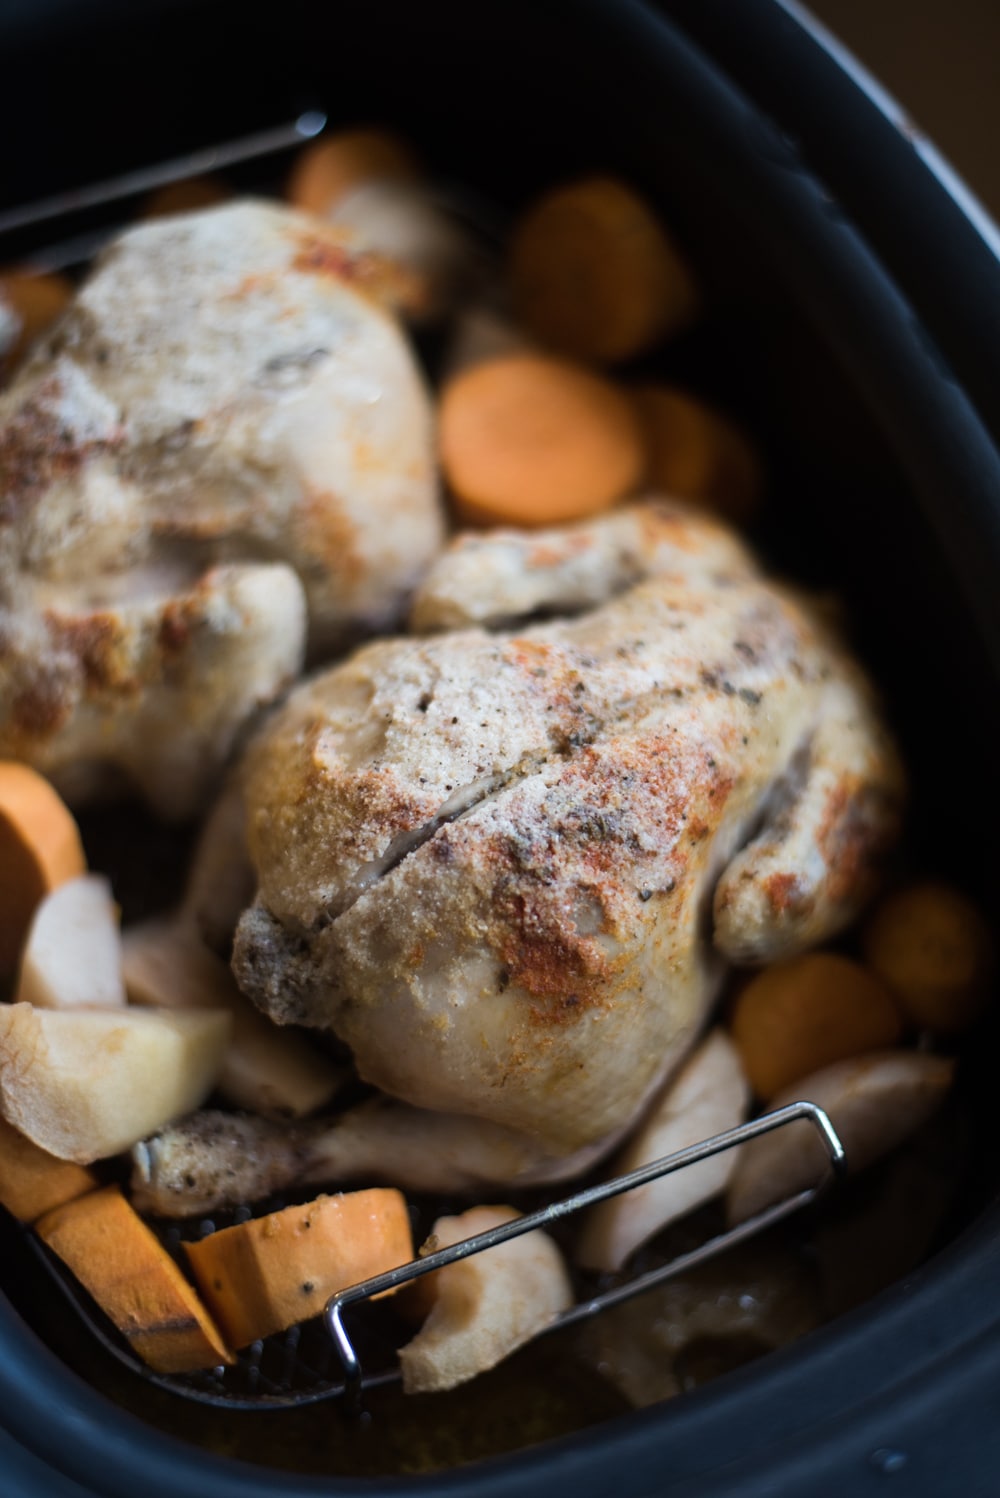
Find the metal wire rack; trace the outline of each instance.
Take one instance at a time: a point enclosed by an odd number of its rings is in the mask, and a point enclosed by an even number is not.
[[[802,1120],[814,1128],[827,1155],[827,1168],[816,1183],[655,1269],[576,1303],[544,1328],[542,1334],[574,1324],[655,1287],[754,1236],[813,1202],[847,1166],[844,1148],[826,1112],[813,1103],[802,1100],[610,1180],[547,1204],[538,1210],[335,1293],[321,1317],[252,1344],[238,1354],[235,1364],[184,1375],[160,1375],[147,1368],[50,1250],[32,1233],[29,1239],[47,1270],[103,1347],[138,1376],[185,1399],[228,1409],[282,1409],[339,1397],[357,1409],[365,1392],[397,1382],[401,1375],[394,1354],[407,1333],[384,1303],[369,1307],[360,1336],[349,1333],[343,1312],[454,1262],[486,1251],[525,1233],[547,1227],[586,1208]],[[175,1225],[161,1234],[165,1246],[182,1263],[181,1232]],[[215,1230],[215,1221],[207,1218],[195,1228],[195,1237]],[[244,1206],[233,1220],[245,1220],[253,1214]]]

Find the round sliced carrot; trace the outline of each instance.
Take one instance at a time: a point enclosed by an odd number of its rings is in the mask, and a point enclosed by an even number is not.
[[[16,965],[36,907],[50,890],[87,870],[76,821],[49,782],[23,763],[0,761],[0,971],[9,971]]]
[[[650,488],[699,504],[738,523],[750,518],[761,490],[761,468],[749,441],[733,424],[699,400],[673,387],[652,385],[635,388],[629,393],[644,436],[647,450],[646,482]]]
[[[630,493],[642,474],[643,452],[638,425],[626,399],[608,381],[566,361],[530,353],[517,353],[480,363],[459,374],[444,387],[440,410],[440,445],[442,465],[461,518],[475,524],[509,524],[536,526],[567,521],[596,513]]]
[[[867,1052],[891,1047],[898,1042],[903,1025],[893,1000],[881,981],[856,962],[836,953],[816,952],[773,966],[756,975],[737,996],[731,1023],[732,1035],[755,1093],[766,1102],[793,1083],[837,1061]]]
[[[517,227],[512,240],[510,264],[514,302],[519,317],[543,343],[562,353],[597,363],[613,363],[635,356],[690,323],[697,314],[699,297],[695,283],[681,256],[652,211],[631,189],[613,178],[596,177],[550,192],[530,209]]]
[[[865,933],[864,947],[867,960],[892,992],[908,1019],[917,1026],[948,1033],[964,1029],[978,1017],[986,1002],[995,965],[994,941],[981,914],[968,898],[956,890],[940,883],[922,883],[889,896],[876,910]]]
[[[296,207],[321,216],[328,215],[337,202],[353,189],[367,182],[383,180],[409,180],[420,176],[416,160],[406,145],[388,132],[370,129],[360,129],[340,133],[315,141],[300,153],[293,168],[286,191],[287,198]]]
[[[64,277],[52,274],[35,274],[29,271],[0,270],[0,380],[13,371],[32,343],[62,312],[72,297],[73,287]]]
[[[142,212],[144,218],[162,217],[194,211],[214,206],[230,198],[232,194],[223,182],[211,177],[194,177],[182,181],[171,183],[153,192],[145,202]]]

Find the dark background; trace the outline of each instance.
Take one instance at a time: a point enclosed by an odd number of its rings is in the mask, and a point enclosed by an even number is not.
[[[1000,220],[1000,151],[996,148],[1000,127],[1000,0],[810,0],[809,9],[853,52],[908,112],[917,126],[930,137],[994,216]]]

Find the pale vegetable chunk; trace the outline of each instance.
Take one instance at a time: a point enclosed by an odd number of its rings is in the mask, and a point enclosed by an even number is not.
[[[471,243],[456,221],[443,212],[427,189],[419,183],[383,180],[360,183],[341,198],[327,217],[338,227],[349,231],[354,252],[378,255],[408,274],[399,277],[399,290],[390,303],[400,316],[415,323],[449,314],[461,299],[462,294],[477,277],[477,257]]]
[[[375,129],[355,129],[324,136],[301,151],[297,157],[287,186],[287,196],[292,205],[321,217],[331,214],[341,200],[360,185],[373,182],[419,180],[420,169],[408,146],[389,132]]]
[[[18,979],[17,1001],[53,1009],[69,1009],[83,1006],[105,1008],[124,1006],[126,998],[122,974],[122,957],[118,912],[108,880],[98,875],[84,875],[60,885],[40,903],[30,927]]]
[[[613,1166],[612,1175],[625,1174],[739,1125],[745,1119],[750,1099],[750,1090],[736,1048],[722,1030],[715,1030],[692,1055]],[[589,1214],[575,1255],[580,1263],[594,1269],[618,1271],[635,1250],[669,1223],[725,1190],[736,1164],[737,1150],[730,1149],[598,1204]]]
[[[885,1051],[838,1062],[795,1084],[773,1101],[771,1112],[798,1100],[812,1101],[826,1111],[844,1146],[849,1171],[856,1172],[890,1152],[933,1114],[944,1099],[954,1075],[954,1060],[911,1051]],[[729,1190],[727,1208],[730,1222],[737,1223],[820,1181],[828,1155],[812,1123],[802,1120],[783,1126],[743,1147]]]
[[[572,1290],[560,1251],[547,1233],[536,1230],[436,1271],[423,1282],[433,1297],[431,1311],[417,1336],[399,1351],[405,1393],[441,1391],[453,1388],[494,1366],[548,1326],[557,1315],[572,1303]],[[474,1208],[456,1217],[442,1217],[435,1224],[430,1241],[435,1249],[443,1248],[515,1219],[520,1214],[505,1206]]]
[[[120,1153],[165,1124],[193,1110],[206,1098],[216,1080],[229,1038],[232,1018],[221,1010],[202,1010],[172,1013],[150,1010],[46,1010],[19,1003],[0,1007],[0,1115],[45,1150],[59,1158],[85,1164]]]
[[[345,1074],[298,1035],[278,1029],[241,994],[227,966],[201,943],[196,934],[177,918],[159,918],[127,929],[123,939],[125,984],[132,1003],[176,1010],[213,1008],[230,1013],[233,1028],[218,1077],[218,1090],[229,1102],[270,1119],[302,1118],[331,1101]]]

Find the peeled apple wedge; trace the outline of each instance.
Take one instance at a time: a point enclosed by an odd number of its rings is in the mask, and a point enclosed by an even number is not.
[[[125,983],[131,1003],[177,1010],[212,1008],[228,1011],[232,1019],[232,1031],[217,1080],[218,1091],[232,1104],[267,1118],[282,1120],[304,1117],[327,1104],[338,1089],[345,1074],[298,1035],[278,1028],[260,1013],[240,991],[227,965],[203,945],[196,932],[176,917],[144,922],[126,930],[123,938]]]
[[[572,1303],[572,1289],[561,1253],[551,1238],[539,1229],[440,1269],[415,1284],[432,1307],[418,1335],[399,1351],[405,1393],[449,1390],[489,1369],[548,1326],[555,1317]],[[442,1249],[520,1216],[507,1206],[482,1206],[436,1222],[427,1248]]]
[[[69,880],[48,894],[38,907],[29,930],[18,979],[17,1001],[47,1008],[68,1009],[81,1006],[107,1008],[125,1005],[126,999],[122,975],[122,955],[117,910],[108,880],[100,876],[88,874]]]
[[[615,1163],[612,1174],[624,1174],[739,1125],[746,1118],[751,1092],[736,1048],[723,1030],[715,1030],[694,1052]],[[633,1251],[667,1225],[724,1190],[736,1166],[738,1150],[730,1149],[597,1204],[588,1216],[575,1256],[586,1267],[609,1271],[619,1271]]]
[[[166,1011],[123,1008],[108,1010],[50,1010],[19,1003],[0,1006],[0,1115],[51,1155],[83,1165],[118,1154],[159,1128],[195,1109],[211,1091],[222,1063],[231,1028],[231,1016],[220,1010]]]
[[[772,1101],[771,1112],[798,1100],[812,1101],[826,1111],[844,1146],[848,1170],[854,1173],[887,1154],[930,1117],[943,1101],[954,1077],[954,1060],[918,1052],[902,1050],[868,1054],[834,1064],[796,1083]],[[748,1219],[768,1207],[820,1181],[828,1155],[813,1125],[804,1120],[792,1122],[743,1146],[727,1197],[727,1215],[732,1224]]]

